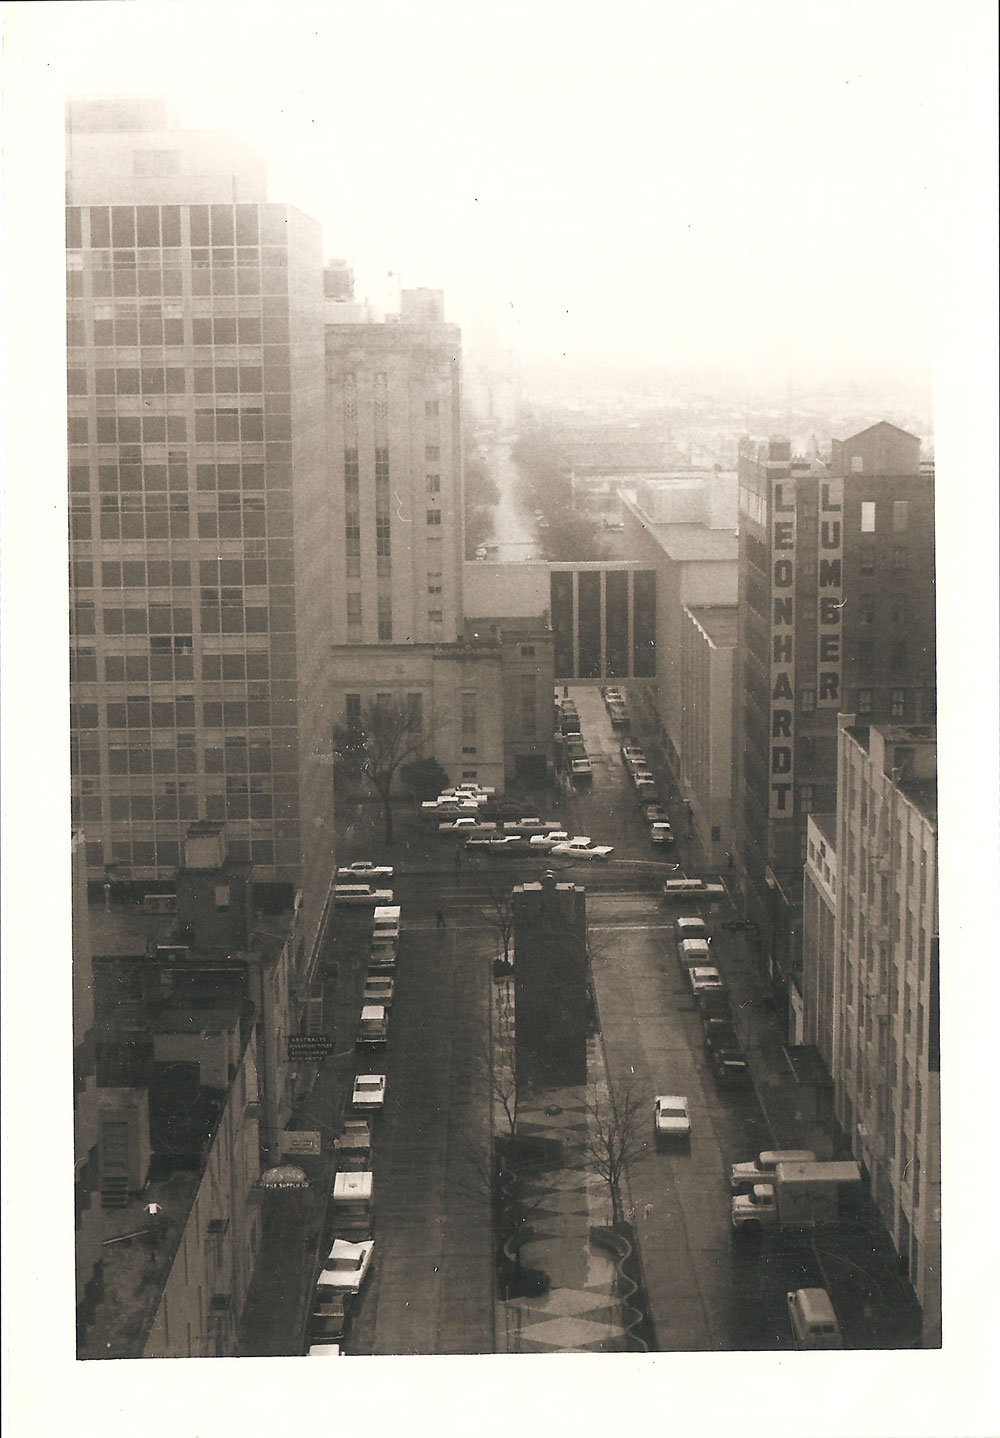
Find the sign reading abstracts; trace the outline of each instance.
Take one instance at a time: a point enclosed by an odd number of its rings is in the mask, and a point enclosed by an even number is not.
[[[770,724],[770,749],[769,818],[791,820],[794,816],[795,601],[796,515],[794,479],[772,480],[770,513],[772,566],[771,587]]]
[[[294,1062],[298,1060],[311,1060],[326,1057],[334,1051],[334,1041],[328,1035],[297,1035],[288,1037],[287,1044],[288,1062]]]

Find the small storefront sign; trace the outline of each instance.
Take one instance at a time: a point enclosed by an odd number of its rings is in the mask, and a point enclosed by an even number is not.
[[[293,1131],[287,1130],[283,1131],[281,1148],[283,1154],[294,1155],[319,1155],[321,1151],[321,1131]]]
[[[330,1036],[319,1034],[289,1036],[287,1043],[288,1061],[293,1062],[303,1060],[307,1061],[324,1058],[334,1051],[334,1041]]]

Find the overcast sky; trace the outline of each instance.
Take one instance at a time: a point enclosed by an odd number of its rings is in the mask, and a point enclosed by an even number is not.
[[[232,128],[268,160],[271,198],[292,201],[322,221],[325,252],[354,262],[360,292],[391,305],[390,269],[410,285],[444,288],[449,318],[463,324],[471,343],[491,337],[529,362],[709,373],[781,384],[827,380],[923,387],[929,382],[935,189],[941,118],[960,79],[958,60],[976,4],[867,3],[657,5],[568,3],[244,5],[185,2],[20,6],[46,15],[43,61],[70,93],[163,91],[178,96],[184,125]]]

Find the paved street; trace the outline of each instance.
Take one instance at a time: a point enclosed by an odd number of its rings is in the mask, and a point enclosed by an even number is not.
[[[491,947],[488,937],[451,926],[440,932],[433,927],[436,892],[414,893],[412,884],[407,893],[387,1056],[359,1059],[357,1071],[380,1070],[384,1062],[389,1081],[386,1113],[375,1123],[375,1260],[372,1274],[353,1315],[348,1352],[400,1355],[493,1352],[492,1246],[487,1159],[489,1139],[488,1093],[480,1077],[479,1056],[486,1031]]]

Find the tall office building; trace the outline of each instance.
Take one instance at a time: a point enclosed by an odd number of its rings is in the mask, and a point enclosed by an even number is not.
[[[454,643],[461,634],[463,534],[461,421],[461,335],[457,327],[443,322],[443,298],[437,290],[402,291],[400,314],[380,323],[330,322],[326,328],[326,373],[333,525],[332,546],[334,571],[345,577],[332,602],[332,636],[334,644]]]
[[[801,1000],[796,991],[797,932],[808,813],[834,810],[836,790],[838,710],[851,710],[864,722],[933,722],[935,711],[935,644],[933,466],[921,464],[919,439],[883,421],[834,446],[829,461],[793,459],[787,440],[741,444],[739,463],[739,607],[736,762],[740,876],[749,911],[763,932],[765,974],[781,997],[790,998],[792,1030],[801,1019]]]
[[[306,954],[321,932],[333,864],[333,786],[327,681],[331,592],[323,369],[324,297],[319,224],[291,207],[267,201],[264,163],[225,132],[184,132],[163,100],[72,100],[67,111],[68,398],[72,624],[71,666],[74,819],[85,830],[88,877],[148,881],[173,877],[192,820],[224,821],[233,858],[253,864],[255,878],[290,898],[298,889]]]

